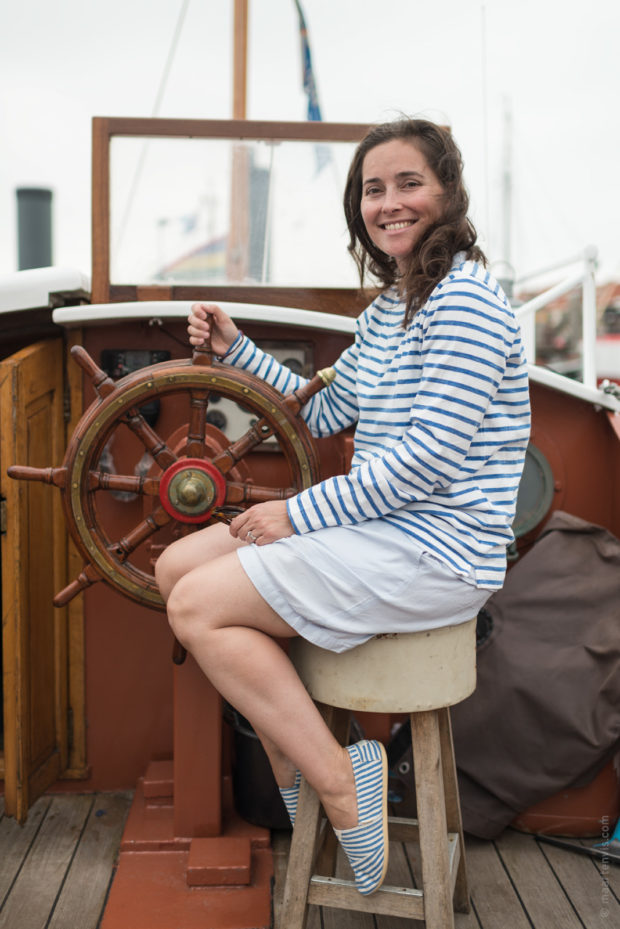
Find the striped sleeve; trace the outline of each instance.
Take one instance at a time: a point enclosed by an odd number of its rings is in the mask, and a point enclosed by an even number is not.
[[[345,475],[330,478],[288,500],[289,519],[298,534],[331,525],[346,525],[388,514],[406,506],[426,501],[438,493],[445,493],[463,472],[473,439],[484,429],[513,430],[514,426],[498,407],[498,413],[493,413],[493,403],[506,372],[507,360],[519,331],[510,310],[484,288],[470,283],[461,288],[457,277],[452,279],[436,290],[418,315],[418,344],[404,342],[398,371],[418,371],[407,427],[399,435],[389,437],[381,449]],[[411,358],[406,355],[407,344],[411,344]]]
[[[358,406],[355,385],[359,337],[357,335],[354,344],[348,347],[334,364],[336,379],[331,385],[313,396],[300,412],[313,436],[319,438],[335,434],[356,422],[358,418]],[[269,383],[286,396],[308,381],[277,361],[273,356],[260,349],[251,339],[244,335],[226,358],[225,363],[241,368]]]

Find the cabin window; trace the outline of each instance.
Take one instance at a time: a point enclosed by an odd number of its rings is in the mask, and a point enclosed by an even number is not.
[[[241,140],[198,138],[145,138],[116,136],[110,142],[110,247],[112,284],[139,283],[185,285],[234,284],[292,286],[355,287],[358,281],[356,268],[347,251],[348,237],[341,204],[348,168],[355,146],[353,142],[298,141],[261,139]]]

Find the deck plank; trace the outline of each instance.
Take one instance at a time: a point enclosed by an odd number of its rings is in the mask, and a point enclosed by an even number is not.
[[[343,909],[336,909],[332,907],[322,907],[323,929],[375,929],[376,925],[374,917],[369,913],[351,911]],[[336,876],[350,880],[354,877],[352,870],[340,845],[337,853]]]
[[[280,916],[291,837],[291,833],[287,831],[273,831],[272,836],[272,841],[274,876],[273,905],[273,919],[275,929],[285,929],[281,924]],[[320,907],[311,904],[309,909],[306,929],[322,929]]]
[[[389,863],[385,881],[386,885],[407,887],[409,888],[417,886],[404,844],[399,842],[391,842],[389,852]],[[424,927],[421,921],[400,917],[375,915],[377,929],[415,929]]]
[[[125,822],[131,804],[132,792],[96,795],[80,842],[55,907],[47,929],[84,929],[97,926],[107,894]]]
[[[468,836],[466,840],[466,851],[470,889],[470,893],[478,920],[482,929],[532,929],[532,925],[528,919],[493,842],[478,839]],[[537,929],[552,929],[553,923],[537,927]]]
[[[46,925],[68,869],[72,856],[93,803],[93,798],[89,796],[59,796],[52,798],[36,835],[36,841],[32,843],[0,912],[0,929],[43,929]]]
[[[608,865],[602,862],[597,862],[596,866],[601,878],[604,878],[616,901],[620,901],[620,865],[614,864]]]
[[[541,843],[540,848],[564,888],[577,912],[587,929],[609,929],[620,925],[620,904],[613,893],[612,882],[620,876],[620,868],[600,862],[555,846]]]
[[[419,848],[416,843],[406,843],[404,847],[406,852],[408,866],[413,873],[414,879],[414,886],[421,886],[422,877],[421,872],[421,866]],[[468,913],[455,913],[455,929],[480,929],[480,924],[473,909]],[[494,847],[491,845],[490,849],[486,849],[488,854],[495,855]],[[389,926],[384,929],[399,929],[395,925],[394,927]],[[466,848],[466,861],[467,859],[467,846]]]
[[[290,833],[278,830],[272,832],[272,845],[274,878],[273,897],[272,901],[273,915],[273,921],[275,929],[280,929],[280,914],[286,871],[288,855],[288,851],[290,846]]]
[[[0,914],[5,904],[6,899],[29,851],[32,844],[35,840],[42,822],[46,815],[51,802],[50,797],[40,797],[31,809],[25,825],[21,826],[13,818],[4,815],[4,798],[0,798],[2,809],[2,817],[0,821]]]
[[[469,913],[455,913],[455,929],[481,929],[481,924],[478,919],[475,910],[472,905]],[[465,855],[470,898],[472,897],[472,887],[470,877],[470,871],[471,871],[468,853],[468,838],[466,835],[465,840]],[[489,843],[485,851],[487,856],[493,857],[496,853],[491,843]]]
[[[593,859],[597,869],[602,878],[604,878],[616,900],[620,900],[620,865],[614,862],[613,864]],[[588,846],[599,840],[588,839],[586,840],[581,840],[580,844]]]
[[[534,926],[560,926],[564,929],[582,929],[583,924],[575,912],[565,891],[538,845],[530,836],[508,828],[496,841],[498,852],[509,872],[518,894]]]

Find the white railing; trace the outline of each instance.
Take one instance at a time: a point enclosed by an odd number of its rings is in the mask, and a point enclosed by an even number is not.
[[[620,404],[614,396],[597,386],[596,355],[596,333],[597,329],[596,306],[596,282],[597,250],[595,246],[588,246],[580,257],[581,266],[562,281],[519,306],[515,307],[515,314],[520,322],[525,351],[532,379],[620,412]],[[581,380],[576,380],[536,364],[535,316],[538,311],[578,286],[582,287]]]

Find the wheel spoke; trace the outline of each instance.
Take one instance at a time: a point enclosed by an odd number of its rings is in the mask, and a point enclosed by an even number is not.
[[[247,432],[210,461],[225,475],[250,451],[258,445],[275,434],[275,429],[265,417],[261,417]],[[319,372],[308,382],[293,393],[285,397],[283,401],[296,416],[309,399],[315,394],[331,383],[336,375],[332,367]]]
[[[143,542],[171,520],[172,517],[166,512],[162,506],[158,506],[147,517],[125,536],[117,542],[109,545],[108,549],[121,563],[127,560],[128,556]]]
[[[71,348],[71,355],[78,364],[91,379],[94,388],[100,398],[104,398],[115,390],[115,383],[111,377],[106,372],[99,368],[83,347],[76,345]]]
[[[286,499],[298,493],[298,489],[294,488],[274,488],[247,483],[235,482],[227,482],[226,491],[225,504],[251,504],[275,500],[281,500]]]
[[[190,415],[187,440],[186,453],[188,457],[205,458],[205,445],[206,419],[209,396],[209,392],[205,390],[194,390],[190,392]]]
[[[157,463],[163,470],[178,460],[177,457],[161,438],[148,424],[138,409],[133,406],[121,419],[141,441]]]
[[[213,355],[211,349],[210,338],[204,341],[203,345],[199,347],[195,347],[192,354],[192,365],[209,366],[213,363]]]
[[[172,657],[173,663],[177,665],[181,665],[185,662],[187,655],[187,651],[185,647],[175,638],[173,648],[173,653]]]
[[[258,445],[274,435],[274,430],[265,418],[261,418],[242,436],[213,458],[212,463],[224,474],[233,468],[237,462]]]
[[[93,565],[89,563],[87,563],[78,577],[57,594],[53,599],[54,606],[61,607],[65,605],[73,599],[78,593],[100,580],[101,580],[101,575]]]
[[[67,475],[67,469],[64,467],[58,467],[38,468],[27,466],[12,465],[7,470],[8,476],[14,479],[32,481],[38,481],[49,484],[52,484],[62,488],[66,487]]]
[[[118,492],[128,492],[134,494],[140,494],[148,496],[157,496],[159,492],[160,478],[147,478],[142,476],[109,474],[109,472],[97,471],[89,471],[88,478],[88,489],[92,491],[101,490],[106,490]]]

